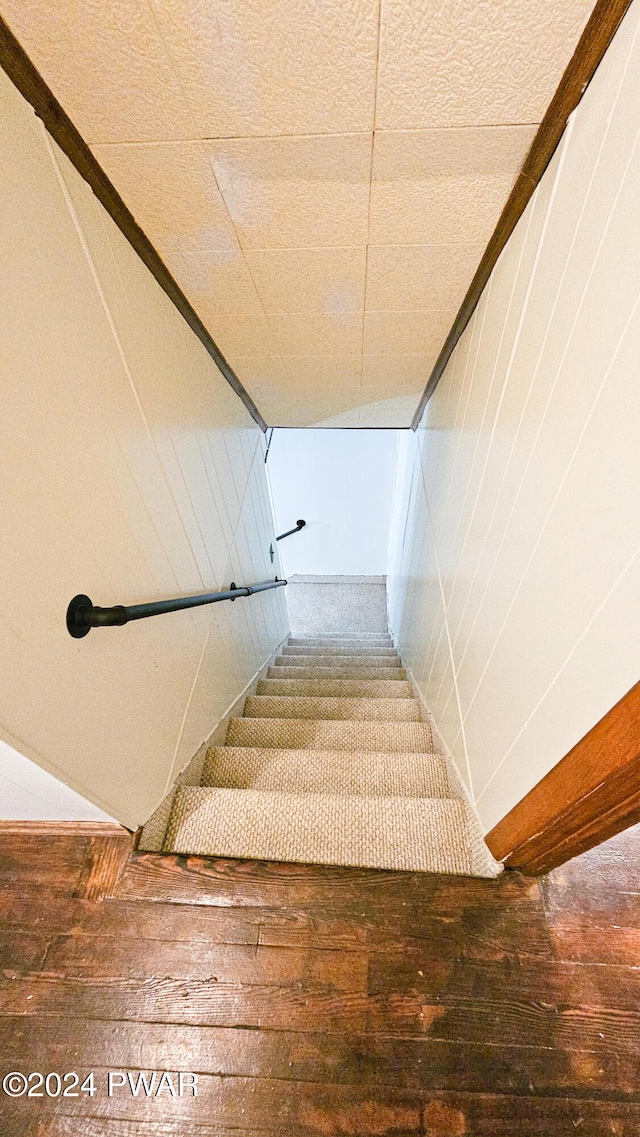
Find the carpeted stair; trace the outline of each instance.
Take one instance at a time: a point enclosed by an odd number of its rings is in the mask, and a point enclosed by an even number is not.
[[[501,871],[483,840],[480,827],[448,759],[435,752],[429,723],[422,721],[421,709],[389,636],[374,634],[358,636],[293,636],[244,707],[244,717],[231,720],[225,746],[208,750],[200,786],[177,787],[163,847],[166,852],[465,874],[491,878]]]

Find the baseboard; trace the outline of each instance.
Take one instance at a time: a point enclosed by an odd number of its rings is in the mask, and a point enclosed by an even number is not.
[[[0,835],[9,834],[13,835],[38,836],[117,837],[132,836],[132,831],[116,822],[47,820],[0,820]]]
[[[210,748],[223,745],[225,741],[229,722],[233,718],[242,716],[246,698],[255,693],[259,680],[265,676],[267,671],[287,641],[290,633],[288,631],[287,635],[259,668],[234,702],[225,712],[206,739],[175,779],[171,788],[142,828],[137,847],[142,852],[161,852],[176,789],[181,785],[195,786],[200,784],[206,754]]]
[[[132,831],[115,822],[42,820],[20,821],[0,821],[0,845],[4,836],[14,841],[24,839],[24,857],[33,856],[37,849],[40,855],[46,856],[46,844],[30,846],[30,842],[61,839],[83,842],[85,851],[81,873],[73,891],[73,897],[81,900],[100,901],[113,897],[121,874],[133,849],[134,837]]]

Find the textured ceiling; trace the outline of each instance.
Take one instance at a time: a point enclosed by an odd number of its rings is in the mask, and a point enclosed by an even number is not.
[[[309,0],[14,0],[1,0],[2,14],[96,155],[270,425],[407,426],[531,141],[594,4],[591,0]]]

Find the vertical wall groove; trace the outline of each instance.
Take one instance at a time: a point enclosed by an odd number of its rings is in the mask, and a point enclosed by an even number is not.
[[[483,823],[489,830],[549,772],[636,683],[640,667],[639,544],[640,487],[637,444],[640,428],[637,358],[640,353],[640,230],[636,221],[640,187],[640,5],[633,4],[573,117],[561,145],[493,272],[490,283],[427,408],[407,475],[420,465],[420,499],[413,503],[401,566],[391,582],[391,609],[400,647],[468,784],[473,786]],[[431,543],[414,539],[427,528]]]

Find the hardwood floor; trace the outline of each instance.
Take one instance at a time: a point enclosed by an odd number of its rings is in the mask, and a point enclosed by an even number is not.
[[[640,1134],[640,831],[640,825],[538,880],[507,873],[497,881],[427,875],[136,854],[119,837],[92,837],[0,835],[0,1078],[10,1072],[94,1075],[95,1093],[70,1097],[10,1098],[0,1090],[2,1137],[327,1137],[345,1134],[366,1137],[532,1137],[537,1134],[630,1137]],[[158,1072],[152,1096],[131,1092],[140,1072]],[[198,1074],[198,1096],[177,1093],[179,1071]],[[120,1072],[125,1083],[107,1094],[108,1072]],[[173,1097],[167,1086],[155,1094],[163,1070],[172,1075]]]

